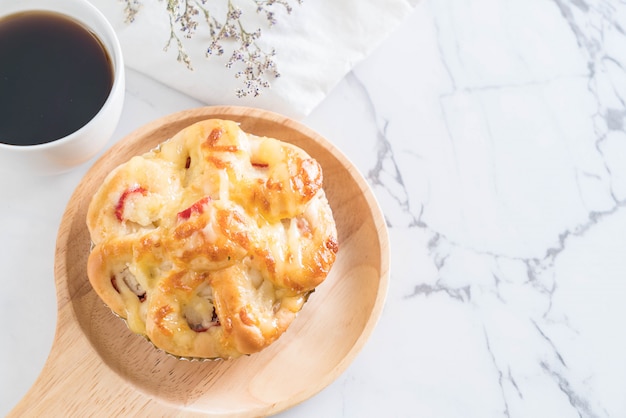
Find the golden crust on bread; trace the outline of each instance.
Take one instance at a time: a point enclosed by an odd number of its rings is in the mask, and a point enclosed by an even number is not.
[[[88,261],[88,277],[95,291],[114,312],[126,320],[131,330],[146,337],[164,351],[181,357],[230,358],[262,350],[283,334],[305,302],[310,292],[327,277],[338,250],[335,223],[322,187],[322,170],[318,163],[299,147],[274,139],[247,134],[233,121],[211,119],[193,124],[148,153],[132,158],[111,172],[93,197],[88,210],[87,224],[94,246]]]

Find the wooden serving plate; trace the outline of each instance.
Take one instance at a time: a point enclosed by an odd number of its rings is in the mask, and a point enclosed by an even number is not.
[[[8,416],[89,416],[93,414],[159,416],[263,416],[275,414],[309,398],[327,386],[345,370],[368,339],[382,311],[388,283],[389,251],[385,222],[373,195],[366,182],[353,165],[327,140],[301,124],[280,115],[256,109],[237,107],[206,107],[180,112],[157,120],[133,132],[105,153],[86,174],[69,201],[58,232],[55,262],[55,276],[58,304],[57,328],[51,351],[37,382]],[[323,169],[325,190],[337,223],[339,252],[331,273],[311,297],[287,332],[274,344],[260,353],[234,360],[202,362],[179,360],[158,350],[143,338],[134,334],[101,301],[92,289],[86,275],[86,263],[90,247],[90,238],[85,223],[87,207],[94,192],[112,169],[132,156],[144,153],[192,123],[209,118],[231,119],[240,123],[243,130],[254,134],[274,137],[298,145],[319,161]]]

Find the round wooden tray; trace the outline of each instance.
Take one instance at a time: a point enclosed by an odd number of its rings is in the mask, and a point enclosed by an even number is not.
[[[105,411],[107,416],[129,415],[158,416],[178,414],[212,416],[261,416],[275,414],[309,398],[327,386],[345,370],[368,339],[382,311],[388,283],[389,251],[387,232],[383,216],[368,185],[352,164],[327,140],[303,125],[280,115],[256,109],[237,107],[206,107],[180,112],[157,120],[133,132],[105,153],[86,174],[69,201],[59,229],[55,261],[55,274],[58,304],[57,328],[51,352],[41,374],[31,389],[10,414],[14,416],[83,416]],[[243,130],[254,134],[274,137],[298,145],[319,161],[323,169],[325,190],[337,223],[339,252],[331,273],[311,297],[287,332],[270,347],[259,353],[234,360],[198,362],[178,360],[156,349],[144,339],[134,334],[101,301],[92,289],[86,275],[86,263],[90,247],[90,238],[85,224],[86,212],[91,196],[112,169],[132,156],[144,153],[192,123],[209,118],[231,119],[240,123]]]

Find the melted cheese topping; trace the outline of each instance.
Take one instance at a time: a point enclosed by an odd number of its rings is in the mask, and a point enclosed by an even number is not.
[[[94,246],[88,262],[89,279],[97,293],[117,314],[126,319],[131,330],[147,337],[158,347],[172,354],[185,357],[234,357],[259,351],[274,341],[285,331],[305,302],[309,293],[324,280],[334,262],[337,250],[337,235],[332,213],[322,189],[322,173],[320,165],[301,149],[279,140],[245,134],[234,121],[208,120],[189,126],[151,152],[131,159],[110,173],[94,196],[88,210],[87,223]]]

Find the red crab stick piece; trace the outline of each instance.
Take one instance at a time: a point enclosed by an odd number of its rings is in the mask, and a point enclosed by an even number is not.
[[[147,192],[143,187],[139,186],[136,186],[129,188],[122,193],[115,208],[115,214],[117,219],[121,222],[123,221],[123,215],[124,211],[125,203],[128,197],[132,194],[138,193],[145,196]]]
[[[190,218],[192,214],[196,213],[198,214],[203,212],[203,206],[210,201],[210,197],[209,196],[203,198],[196,202],[188,208],[182,211],[177,214],[178,219],[182,220],[186,220]]]

